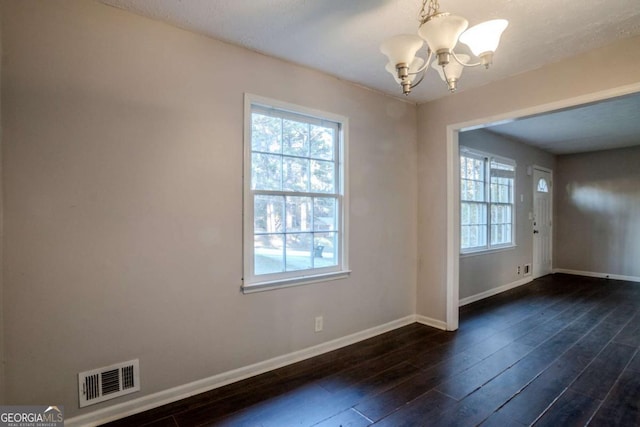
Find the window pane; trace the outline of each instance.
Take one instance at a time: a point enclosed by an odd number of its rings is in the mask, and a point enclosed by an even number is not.
[[[338,264],[337,259],[338,259],[337,242],[337,233],[333,232],[334,233],[314,233],[314,255],[313,259],[315,268],[334,266]]]
[[[461,223],[462,225],[466,225],[470,224],[470,208],[469,204],[463,202],[460,206],[460,217]]]
[[[513,197],[515,177],[515,168],[513,165],[500,162],[501,161],[491,160],[491,202],[508,203],[513,203]]]
[[[547,193],[548,191],[548,185],[545,179],[544,178],[540,178],[538,182],[537,189],[538,192],[542,192]]]
[[[486,169],[486,160],[484,159],[473,159],[472,162],[472,169],[473,173],[472,178],[476,180],[480,180],[484,181],[486,178],[485,167]]]
[[[461,249],[467,249],[487,246],[487,212],[488,208],[486,203],[461,202]]]
[[[326,161],[311,160],[310,164],[311,166],[311,191],[315,192],[330,193],[335,193],[335,166],[334,162]]]
[[[464,225],[487,225],[487,205],[483,203],[464,202],[461,204],[461,223]],[[462,223],[463,218],[465,223]]]
[[[460,166],[461,168],[460,173],[460,177],[464,179],[470,179],[470,167],[469,163],[470,159],[464,156],[460,156]]]
[[[312,211],[311,207],[312,205],[312,199],[309,197],[288,197],[286,199],[286,229],[287,233],[298,231],[311,231]]]
[[[286,271],[291,271],[309,269],[313,267],[312,260],[312,243],[313,239],[311,233],[297,233],[295,234],[287,234],[286,239]]]
[[[497,225],[492,225],[491,228],[492,235],[491,242],[492,245],[499,245],[508,244],[512,243],[511,234],[511,224],[499,224]]]
[[[337,230],[336,205],[337,200],[334,198],[314,198],[314,231],[333,231]]]
[[[509,178],[515,178],[515,166],[512,164],[504,163],[498,160],[491,159],[490,165],[491,171],[491,176],[497,176]]]
[[[496,160],[491,160],[491,202],[497,204],[492,204],[491,209],[491,245],[503,245],[512,243],[513,202],[514,196],[515,174],[515,166],[511,164],[506,163]]]
[[[474,158],[461,155],[460,160],[461,167],[460,176],[461,178],[474,180],[485,181],[485,159],[480,159]]]
[[[289,157],[283,157],[283,190],[288,191],[296,191],[305,192],[309,191],[309,160]]]
[[[474,181],[473,184],[473,196],[472,200],[477,201],[485,201],[486,199],[485,182],[483,181]]]
[[[462,226],[463,230],[465,230],[465,233],[467,237],[465,243],[467,245],[462,248],[471,248],[475,246],[477,241],[477,236],[476,238],[477,233],[475,230],[475,226]]]
[[[261,114],[253,113],[252,116],[252,131],[251,135],[252,151],[256,151],[276,153],[280,153],[282,149],[282,121],[280,118],[267,116]]]
[[[310,147],[311,151],[311,157],[321,159],[330,160],[334,160],[334,150],[335,130],[332,128],[328,128],[314,125],[310,125],[310,135],[311,143]]]
[[[280,196],[255,195],[254,198],[254,233],[278,233],[283,231],[283,227],[284,197]]]
[[[487,247],[487,226],[469,225],[465,225],[461,227],[461,235],[466,237],[460,241],[466,245],[461,247],[464,249],[482,247]]]
[[[491,205],[491,224],[504,224],[506,223],[511,224],[512,222],[512,205]]]
[[[487,246],[487,231],[488,231],[486,226],[477,226],[475,227],[476,235],[476,246]]]
[[[284,270],[284,243],[283,245],[284,235],[280,234],[271,234],[267,235],[258,235],[254,236],[254,269],[256,275],[283,272]]]
[[[464,249],[471,247],[469,233],[469,227],[463,225],[461,228],[461,248]]]
[[[465,179],[461,179],[460,196],[462,201],[467,200],[469,200],[470,196],[471,187],[471,183],[470,181]]]
[[[483,181],[461,180],[461,200],[466,201],[485,201],[485,186]]]
[[[281,190],[281,179],[282,175],[281,156],[257,153],[253,153],[251,166],[252,172],[252,177],[251,188],[254,190]]]
[[[492,205],[491,210],[491,245],[499,245],[512,243],[512,217],[513,205]]]
[[[491,201],[501,203],[513,203],[513,179],[509,178],[498,178],[492,177],[491,182]]]
[[[285,119],[283,121],[283,154],[288,155],[305,157],[309,157],[309,124]]]

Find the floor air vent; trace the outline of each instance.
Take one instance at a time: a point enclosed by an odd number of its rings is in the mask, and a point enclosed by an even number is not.
[[[134,360],[84,372],[78,374],[79,388],[79,404],[81,408],[90,405],[135,392],[140,390],[139,377],[139,359]]]

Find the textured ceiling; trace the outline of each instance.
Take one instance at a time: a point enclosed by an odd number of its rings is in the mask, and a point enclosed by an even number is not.
[[[379,44],[390,36],[405,33],[415,34],[418,26],[417,18],[421,0],[100,0],[104,3],[273,56],[320,70],[344,79],[396,96],[401,96],[401,90],[384,68],[387,59],[379,52]],[[491,69],[475,68],[465,70],[459,85],[459,91],[482,85],[605,45],[619,39],[640,34],[640,0],[440,0],[441,10],[461,15],[469,20],[471,26],[488,19],[505,18],[511,22],[504,34]],[[410,100],[420,103],[447,95],[447,90],[435,71],[431,69],[424,81],[410,96]],[[455,50],[467,53],[465,46]]]
[[[564,154],[626,147],[640,145],[640,93],[597,103],[535,116],[518,120],[508,123],[488,127],[486,130],[524,142],[555,154]]]
[[[98,0],[103,3],[221,40],[329,73],[340,78],[395,96],[402,97],[400,88],[385,70],[386,57],[379,52],[379,44],[390,36],[403,33],[416,34],[418,25],[417,18],[422,0]],[[441,10],[461,15],[468,19],[471,26],[488,19],[505,18],[510,21],[490,69],[478,68],[465,69],[459,85],[460,91],[499,80],[603,46],[619,39],[640,35],[640,0],[440,0]],[[487,129],[558,154],[606,149],[640,144],[640,95],[519,120]],[[433,69],[421,84],[410,93],[409,100],[420,103],[448,95],[447,89]],[[464,44],[455,49],[460,53],[469,53]]]

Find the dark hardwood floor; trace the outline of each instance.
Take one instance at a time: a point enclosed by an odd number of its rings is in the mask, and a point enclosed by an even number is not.
[[[461,308],[458,332],[446,332],[415,324],[249,379],[114,422],[109,426],[317,426],[322,427],[397,426],[579,426],[640,426],[640,284],[557,274],[538,279],[530,284]]]

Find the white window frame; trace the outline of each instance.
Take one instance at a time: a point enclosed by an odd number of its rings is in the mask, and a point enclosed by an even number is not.
[[[484,185],[485,201],[477,203],[485,203],[487,207],[486,241],[486,245],[462,249],[462,238],[460,240],[460,254],[464,255],[479,254],[512,248],[516,247],[516,211],[517,207],[516,202],[517,170],[517,164],[515,160],[462,146],[460,146],[458,160],[458,170],[460,170],[461,165],[460,161],[462,156],[483,160],[485,165],[484,172]],[[505,205],[505,203],[491,201],[491,170],[490,166],[492,161],[512,166],[514,171],[512,194],[512,210],[511,233],[511,242],[502,244],[491,244],[491,230],[492,226],[491,217],[491,205]],[[462,210],[462,194],[460,191],[459,205],[460,213]],[[462,214],[459,222],[460,234],[462,236]],[[458,185],[460,187],[462,180],[461,175]]]
[[[243,278],[242,293],[249,293],[339,279],[348,277],[350,271],[348,267],[348,194],[347,171],[348,121],[347,117],[246,93],[244,99],[244,156],[243,179]],[[299,116],[306,116],[312,121],[328,121],[338,124],[337,141],[336,184],[337,194],[331,194],[337,199],[337,244],[338,254],[336,266],[258,275],[254,274],[254,196],[261,193],[251,189],[252,169],[252,143],[251,139],[253,106],[262,109],[272,109],[284,114],[289,113]],[[290,192],[294,197],[299,195],[323,197],[328,195],[323,193],[307,193]]]

